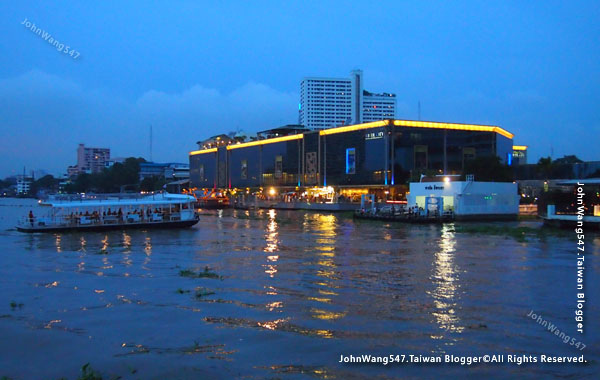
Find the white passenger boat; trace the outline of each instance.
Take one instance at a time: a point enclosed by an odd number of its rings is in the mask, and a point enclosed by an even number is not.
[[[57,199],[41,202],[39,207],[35,207],[35,214],[32,209],[28,215],[19,221],[16,227],[21,232],[52,232],[74,230],[99,230],[141,228],[173,228],[190,227],[197,223],[199,218],[193,207],[195,200],[193,196],[177,194],[160,193],[149,195],[139,196],[135,198],[122,198],[118,196],[91,196],[74,200],[63,200]]]

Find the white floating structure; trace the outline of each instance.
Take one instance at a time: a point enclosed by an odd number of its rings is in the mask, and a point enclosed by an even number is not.
[[[517,183],[497,182],[455,181],[451,181],[449,177],[445,177],[441,182],[424,182],[410,183],[409,193],[407,197],[408,208],[416,206],[425,212],[440,214],[452,212],[457,220],[475,219],[504,220],[517,218],[519,211],[519,197]]]

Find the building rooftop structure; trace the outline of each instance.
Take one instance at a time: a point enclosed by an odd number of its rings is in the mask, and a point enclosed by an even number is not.
[[[264,139],[291,135],[295,134],[302,133],[309,131],[306,127],[300,124],[289,124],[283,126],[257,132],[257,139]]]

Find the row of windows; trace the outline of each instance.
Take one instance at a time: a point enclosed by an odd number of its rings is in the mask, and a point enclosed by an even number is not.
[[[391,102],[363,102],[363,105],[367,106],[368,105],[382,105],[391,107],[395,106],[395,103]]]
[[[310,79],[306,79],[301,82],[301,84],[308,83],[306,84],[318,85],[322,84],[329,85],[337,84],[338,85],[342,84],[343,85],[347,85],[351,84],[351,80],[322,80]]]
[[[338,103],[351,104],[351,101],[345,98],[341,97],[315,97],[307,100],[309,104],[314,103],[318,103],[331,102],[335,101]],[[306,103],[307,102],[303,100],[303,102],[305,102]]]

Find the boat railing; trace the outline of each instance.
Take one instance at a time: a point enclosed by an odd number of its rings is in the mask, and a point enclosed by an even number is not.
[[[110,215],[93,214],[89,215],[80,215],[76,214],[70,215],[38,216],[31,217],[25,216],[17,221],[18,226],[26,228],[74,227],[83,226],[120,225],[148,223],[153,223],[181,221],[182,217],[181,212],[165,212],[155,212],[147,214],[133,213]]]

